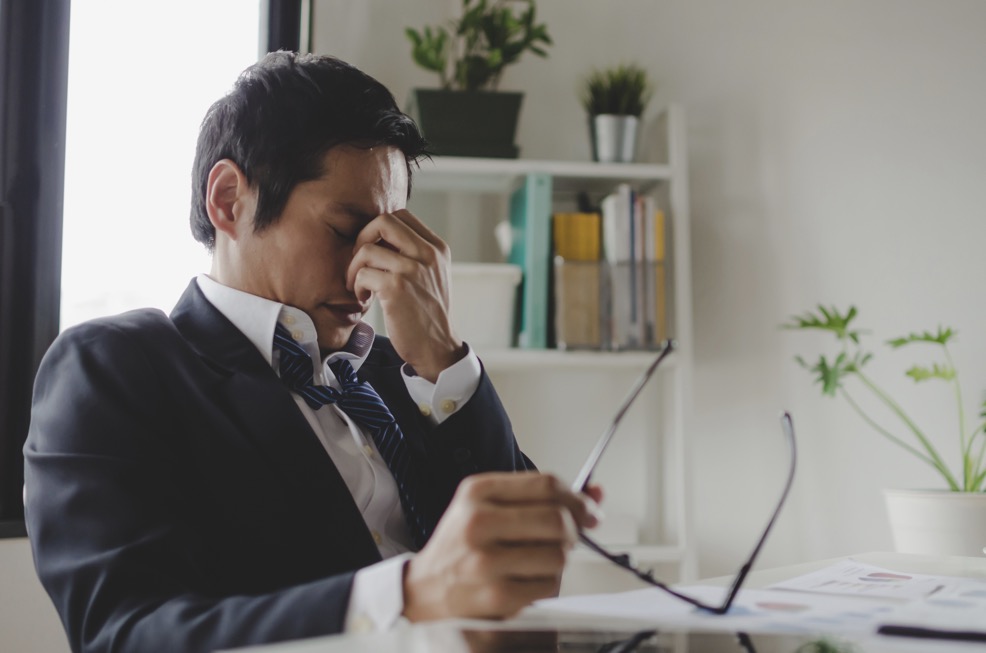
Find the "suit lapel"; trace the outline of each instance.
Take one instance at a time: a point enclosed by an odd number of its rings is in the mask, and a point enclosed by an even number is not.
[[[291,490],[291,496],[306,508],[305,512],[325,522],[326,531],[346,532],[348,545],[344,554],[351,557],[354,568],[379,560],[379,553],[347,486],[316,435],[298,408],[290,393],[251,342],[205,298],[194,279],[170,315],[180,333],[209,366],[220,373],[220,380],[209,389],[217,406],[236,423],[237,428],[273,466],[279,479]]]

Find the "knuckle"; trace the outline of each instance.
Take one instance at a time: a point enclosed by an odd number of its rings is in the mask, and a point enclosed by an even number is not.
[[[540,481],[542,485],[542,488],[546,494],[553,495],[559,494],[563,488],[561,482],[555,474],[546,473],[541,475]]]
[[[566,531],[566,523],[563,508],[556,508],[550,510],[547,516],[546,521],[554,534],[560,534]]]
[[[486,579],[494,576],[495,565],[491,555],[482,552],[474,555],[470,558],[469,567],[469,572],[472,577],[478,579]]]
[[[508,610],[513,598],[510,589],[504,580],[489,583],[487,587],[487,602],[492,612],[498,615],[502,615]]]
[[[465,477],[459,484],[456,494],[461,496],[466,499],[475,500],[479,498],[479,495],[482,490],[482,478],[474,475]]]
[[[485,510],[477,509],[470,514],[466,521],[463,534],[467,544],[474,548],[480,546],[485,540],[485,535],[490,528],[491,518],[489,511]]]
[[[431,268],[439,259],[439,254],[436,246],[430,246],[425,248],[420,252],[420,257],[423,264]]]

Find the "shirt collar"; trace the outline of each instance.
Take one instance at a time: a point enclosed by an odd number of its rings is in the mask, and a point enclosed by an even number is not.
[[[221,284],[204,273],[195,277],[199,287],[207,299],[238,329],[245,335],[264,357],[269,365],[274,366],[273,337],[276,323],[280,322],[309,354],[318,368],[327,369],[329,363],[342,359],[348,360],[355,370],[359,369],[370,353],[375,334],[373,328],[364,322],[360,322],[355,326],[348,342],[343,348],[330,354],[322,362],[317,343],[317,334],[314,324],[309,315],[300,309],[258,296]]]

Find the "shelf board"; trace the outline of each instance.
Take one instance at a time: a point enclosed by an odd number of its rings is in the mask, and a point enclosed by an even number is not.
[[[663,563],[682,563],[685,558],[685,552],[682,547],[669,545],[636,544],[632,545],[606,544],[600,544],[612,553],[628,553],[635,563],[645,567],[649,565]],[[613,564],[594,551],[580,544],[570,552],[570,561],[582,564],[592,562],[597,562],[609,565]]]
[[[513,349],[493,349],[487,350],[477,349],[477,354],[489,371],[520,371],[537,369],[556,371],[560,369],[596,369],[600,370],[615,369],[642,370],[654,360],[658,352],[652,351],[603,352],[599,351],[572,351],[511,348]],[[674,369],[677,357],[672,353],[661,364],[662,369]]]
[[[643,163],[601,163],[581,161],[553,161],[518,159],[496,159],[465,157],[436,157],[430,160],[422,160],[420,169],[415,174],[413,185],[415,190],[488,192],[495,193],[510,192],[518,186],[522,178],[529,174],[546,174],[553,177],[555,194],[571,194],[583,190],[591,193],[610,192],[617,183],[631,183],[645,192],[662,181],[671,180],[671,167],[665,164]]]

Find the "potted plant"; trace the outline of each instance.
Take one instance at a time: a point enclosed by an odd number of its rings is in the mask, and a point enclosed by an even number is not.
[[[783,328],[802,330],[821,330],[833,334],[841,347],[833,357],[820,356],[814,363],[797,356],[796,361],[814,376],[824,396],[841,396],[866,423],[880,434],[933,468],[943,478],[948,490],[884,490],[896,547],[903,552],[969,555],[981,555],[986,544],[986,400],[980,407],[979,420],[970,425],[966,418],[958,375],[948,347],[956,334],[953,329],[940,327],[934,332],[913,333],[888,340],[884,343],[895,351],[905,347],[934,347],[942,358],[929,364],[913,364],[903,372],[917,383],[938,381],[950,384],[954,391],[958,416],[958,470],[948,464],[931,437],[910,416],[907,411],[874,381],[864,369],[873,357],[873,353],[864,349],[861,336],[864,332],[852,326],[858,312],[852,305],[844,314],[835,308],[819,306],[817,311],[794,317]],[[864,391],[884,405],[897,424],[896,429],[878,420],[855,399],[858,390]]]
[[[652,88],[645,71],[637,65],[631,64],[591,72],[583,81],[580,99],[589,116],[594,160],[604,162],[630,162],[634,161],[639,120],[651,96]]]
[[[517,62],[526,51],[546,58],[546,47],[552,43],[545,25],[537,23],[535,0],[463,0],[463,14],[447,26],[427,27],[420,31],[408,27],[405,32],[412,45],[412,58],[419,66],[440,76],[441,89],[413,89],[409,111],[436,153],[442,155],[483,156],[516,158],[520,151],[514,142],[522,95],[518,92],[497,92],[504,68]]]

